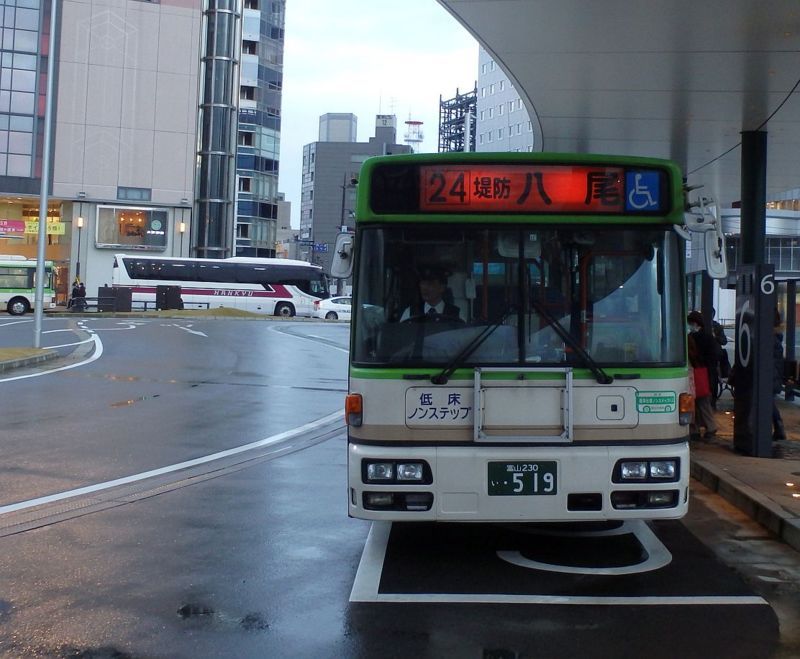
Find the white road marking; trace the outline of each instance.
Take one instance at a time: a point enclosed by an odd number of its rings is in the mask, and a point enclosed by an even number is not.
[[[42,505],[113,488],[215,461],[253,449],[273,444],[304,433],[343,417],[343,413],[339,411],[293,429],[241,446],[183,462],[96,484],[0,507],[0,515],[15,512]]]
[[[171,325],[189,333],[196,335],[202,336],[206,338],[208,338],[207,334],[203,332],[195,330],[193,330],[188,327],[176,324]]]
[[[120,327],[95,328],[90,331],[84,321],[79,323],[79,327],[84,330],[94,332],[126,331],[136,329],[137,325],[127,322],[119,322],[115,324],[122,326]]]
[[[432,603],[522,604],[627,606],[726,605],[769,605],[762,597],[753,596],[589,596],[516,595],[497,593],[474,594],[468,593],[380,593],[379,588],[391,526],[391,522],[373,522],[361,558],[349,600],[353,602]]]
[[[611,567],[591,567],[562,565],[539,562],[525,557],[518,551],[503,550],[497,552],[498,557],[507,562],[524,568],[571,574],[604,575],[614,575],[633,574],[656,570],[668,565],[672,559],[672,555],[648,526],[641,520],[627,520],[619,528],[597,532],[587,532],[572,534],[567,532],[555,534],[562,536],[585,536],[599,535],[603,536],[633,534],[644,549],[647,557],[644,561],[631,565]]]
[[[282,335],[305,341],[311,341],[319,345],[318,341],[314,339],[314,335],[308,335],[306,336],[293,334],[288,332],[273,325],[269,327],[269,331],[274,331],[282,334]],[[349,353],[349,348],[344,348],[326,343],[324,344],[327,347],[347,353]],[[318,339],[330,340],[326,337],[315,337]]]
[[[97,336],[93,334],[90,340],[95,343],[94,351],[90,357],[82,361],[69,365],[41,371],[24,375],[16,376],[5,378],[0,378],[0,384],[13,381],[27,379],[37,377],[71,369],[86,365],[100,358],[103,353],[103,346],[101,340]]]
[[[687,606],[708,605],[769,605],[763,598],[756,596],[641,596],[619,597],[584,596],[511,595],[501,594],[381,594],[372,599],[350,599],[351,602],[433,603],[521,604],[604,606],[672,606],[683,605]]]
[[[4,323],[0,323],[0,327],[3,327],[18,324],[29,323],[34,321],[31,320],[14,320],[16,321],[11,321]]]
[[[354,602],[367,602],[378,601],[379,595],[378,588],[385,558],[385,554],[391,527],[391,522],[373,522],[371,526],[358,568],[350,596],[349,601]]]

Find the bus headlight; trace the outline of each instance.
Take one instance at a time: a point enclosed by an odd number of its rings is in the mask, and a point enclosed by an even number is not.
[[[403,459],[388,459],[371,458],[361,460],[361,479],[364,484],[384,484],[393,483],[404,486],[424,485],[432,483],[432,469],[425,460]]]
[[[636,459],[622,459],[615,464],[612,476],[612,483],[632,483],[675,482],[680,479],[680,459],[676,457],[664,457],[662,458],[646,459],[642,458]]]
[[[620,466],[620,472],[622,480],[644,480],[647,476],[647,461],[629,461],[627,462],[622,462]]]
[[[394,477],[394,464],[391,462],[371,462],[367,464],[367,481],[372,482],[376,481],[380,482],[391,481]]]
[[[413,463],[397,463],[397,481],[422,481],[424,472],[423,465],[422,463],[415,462]]]
[[[667,479],[672,480],[675,478],[677,468],[676,461],[672,460],[659,460],[657,461],[650,461],[649,466],[649,474],[651,479]]]

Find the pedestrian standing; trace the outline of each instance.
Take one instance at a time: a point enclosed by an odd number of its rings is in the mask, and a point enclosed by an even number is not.
[[[71,294],[66,308],[72,308],[75,304],[76,299],[79,294],[79,287],[80,281],[76,278],[72,285]]]
[[[692,437],[700,438],[700,428],[705,428],[704,437],[709,438],[714,436],[718,430],[711,404],[711,392],[709,370],[716,367],[716,351],[714,339],[704,331],[704,323],[702,315],[697,311],[691,311],[687,318],[689,332],[687,337],[689,361],[693,371],[695,387],[695,415],[691,430]]]
[[[776,308],[774,321],[773,334],[774,338],[773,347],[773,395],[780,394],[783,390],[784,360],[783,337],[781,330],[781,319],[780,314]],[[785,431],[781,415],[775,400],[773,399],[772,419],[773,431],[772,440],[782,440],[786,439]]]
[[[73,306],[78,312],[86,310],[86,291],[84,283],[76,281],[78,286],[73,286]]]
[[[715,320],[716,311],[712,307],[712,333],[715,344],[716,360],[717,366],[710,370],[711,386],[711,402],[712,408],[716,409],[716,405],[718,393],[721,389],[719,383],[721,379],[727,379],[730,374],[730,363],[727,352],[724,346],[728,344],[728,339],[722,326],[719,322]]]

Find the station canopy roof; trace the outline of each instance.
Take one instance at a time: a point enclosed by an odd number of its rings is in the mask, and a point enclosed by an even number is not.
[[[800,185],[800,3],[796,0],[450,0],[438,0],[494,58],[513,83],[532,117],[536,150],[648,156],[673,159],[684,169],[690,185],[703,185],[702,194],[716,198],[725,207],[740,198],[741,131],[762,130],[768,132],[767,199]]]

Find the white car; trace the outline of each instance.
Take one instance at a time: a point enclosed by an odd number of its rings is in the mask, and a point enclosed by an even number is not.
[[[352,298],[349,296],[337,296],[326,299],[314,301],[313,317],[322,318],[329,320],[345,320],[349,321],[351,318],[351,310]]]

